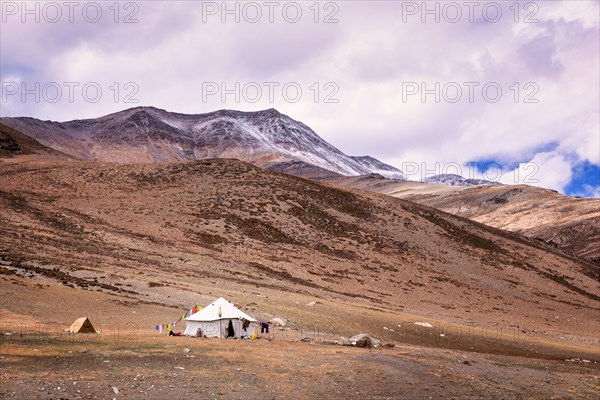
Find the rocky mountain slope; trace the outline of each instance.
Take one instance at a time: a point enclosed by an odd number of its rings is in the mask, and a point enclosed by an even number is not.
[[[0,157],[4,157],[20,155],[28,155],[32,154],[41,155],[45,155],[62,158],[69,158],[64,154],[42,145],[35,140],[25,135],[18,131],[0,123]]]
[[[318,173],[340,175],[356,175],[372,173],[380,173],[391,178],[403,178],[402,172],[371,157],[350,157],[325,141],[306,125],[272,109],[255,112],[246,112],[222,110],[205,114],[190,115],[174,113],[152,107],[138,107],[94,119],[63,122],[43,121],[31,118],[1,118],[0,122],[24,133],[48,147],[81,159],[108,162],[167,162],[213,158],[235,158],[269,169],[287,169],[290,174],[296,172],[289,166],[308,165]]]
[[[511,185],[466,187],[403,181],[390,180],[380,176],[370,175],[359,177],[343,177],[332,178],[328,181],[341,186],[357,188],[410,200],[494,227],[523,234],[547,243],[577,256],[600,264],[600,199],[581,199],[562,195],[554,191],[526,185]]]
[[[480,179],[469,178],[465,178],[459,175],[453,174],[441,174],[437,175],[423,179],[422,182],[427,183],[441,184],[453,186],[468,186],[491,185],[501,185],[498,182]]]

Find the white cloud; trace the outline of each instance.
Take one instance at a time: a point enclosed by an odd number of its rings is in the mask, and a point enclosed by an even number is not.
[[[587,198],[600,198],[600,186],[595,186],[584,184],[581,189],[580,191],[571,194],[571,195],[576,196]]]
[[[506,184],[525,184],[543,187],[555,190],[560,191],[571,181],[572,175],[572,165],[564,156],[554,151],[553,152],[541,153],[536,154],[531,161],[524,163],[520,163],[518,168],[503,172],[500,182]]]
[[[314,24],[310,3],[303,3],[303,20],[296,24],[287,23],[276,13],[276,23],[221,23],[218,16],[203,23],[200,2],[139,2],[138,24],[115,24],[106,19],[95,25],[79,21],[74,24],[1,24],[2,70],[30,82],[99,82],[105,93],[98,103],[85,102],[80,96],[74,103],[21,103],[15,100],[0,105],[1,114],[24,115],[60,120],[97,116],[139,104],[152,105],[178,112],[197,113],[223,108],[254,110],[273,107],[311,126],[319,134],[349,154],[369,154],[399,166],[406,161],[433,163],[464,162],[482,159],[497,159],[504,162],[538,161],[545,177],[539,183],[560,190],[568,183],[570,168],[565,168],[566,154],[574,153],[581,160],[600,163],[599,114],[600,27],[598,2],[537,2],[539,24],[514,23],[510,2],[505,4],[503,18],[496,24],[484,22],[479,8],[476,23],[468,23],[466,8],[461,23],[422,23],[418,15],[402,21],[402,2],[337,2],[339,24]],[[223,103],[218,95],[203,103],[202,90],[204,82],[225,82],[230,86],[252,82],[298,82],[304,94],[298,103],[286,102],[278,88],[274,102],[268,101],[266,88],[259,102],[235,102],[232,95]],[[463,86],[463,99],[458,103],[434,102],[430,95],[424,104],[418,95],[405,102],[402,98],[403,83],[426,81],[428,85],[479,81],[474,103],[466,102],[467,88]],[[504,93],[499,103],[486,102],[480,88],[487,82],[498,82]],[[333,82],[338,85],[337,104],[323,103],[324,83]],[[139,88],[137,104],[123,102],[125,82],[135,82]],[[524,104],[523,99],[534,90],[523,85],[533,81],[540,90],[534,95],[539,104]],[[551,142],[559,144],[554,154],[533,154]],[[110,87],[118,81],[121,91],[116,103]],[[519,102],[513,102],[513,83],[519,82]],[[318,82],[320,101],[314,102],[313,83]],[[321,10],[320,19],[331,10]]]

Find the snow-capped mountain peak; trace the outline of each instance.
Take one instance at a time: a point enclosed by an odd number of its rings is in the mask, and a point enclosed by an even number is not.
[[[264,167],[272,167],[281,163],[301,163],[342,175],[359,175],[378,173],[390,178],[403,179],[402,171],[368,156],[358,157],[348,156],[322,138],[306,125],[272,108],[254,112],[245,112],[233,110],[223,110],[202,114],[183,114],[170,112],[154,107],[140,106],[94,119],[61,122],[42,121],[29,118],[2,118],[1,122],[30,136],[47,146],[71,155],[85,159],[112,162],[157,162],[200,159],[205,158],[236,158]]]

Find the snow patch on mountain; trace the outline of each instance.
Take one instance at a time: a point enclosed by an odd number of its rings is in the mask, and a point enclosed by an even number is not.
[[[421,182],[426,183],[430,183],[447,185],[452,186],[469,186],[492,185],[501,185],[501,183],[482,179],[465,178],[459,175],[453,174],[441,174],[437,175],[423,179]]]
[[[351,158],[361,164],[365,168],[369,170],[373,174],[378,174],[386,178],[391,179],[402,180],[406,180],[405,175],[401,171],[396,168],[382,162],[372,157],[368,156],[351,156]]]
[[[2,122],[29,135],[46,145],[77,157],[100,161],[133,162],[154,162],[226,157],[236,158],[262,166],[276,163],[303,162],[338,174],[351,176],[378,173],[389,178],[405,179],[400,170],[368,156],[350,157],[324,140],[306,125],[272,109],[254,112],[246,112],[231,110],[221,110],[204,114],[179,114],[152,107],[136,107],[94,119],[69,121],[61,123],[24,118],[0,118]]]

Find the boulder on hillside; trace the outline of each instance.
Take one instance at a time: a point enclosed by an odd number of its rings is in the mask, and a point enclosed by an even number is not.
[[[367,347],[371,348],[372,347],[381,347],[381,341],[373,338],[366,334],[358,334],[348,338],[340,338],[338,344],[346,346]]]

